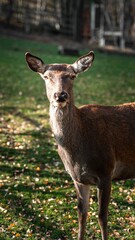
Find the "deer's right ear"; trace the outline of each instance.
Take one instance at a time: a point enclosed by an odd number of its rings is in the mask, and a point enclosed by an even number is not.
[[[36,72],[41,73],[39,74],[43,74],[45,70],[45,65],[43,61],[39,58],[30,54],[28,51],[25,55],[26,57],[26,61],[28,65],[30,68],[31,69]]]

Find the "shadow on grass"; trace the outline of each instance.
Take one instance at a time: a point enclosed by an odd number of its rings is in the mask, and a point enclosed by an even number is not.
[[[6,114],[10,114],[14,116],[18,116],[19,117],[23,120],[30,123],[32,125],[36,127],[40,127],[41,125],[38,121],[28,116],[22,112],[23,108],[21,106],[21,109],[17,107],[9,106],[4,106],[0,107],[0,115],[4,114],[2,113]],[[46,119],[48,118],[48,114],[40,114],[40,116],[38,114],[38,118],[41,117],[44,117]],[[35,112],[36,114],[36,109],[34,108],[29,108],[31,107],[28,108],[26,109],[32,112]],[[11,119],[7,120],[10,121],[10,120]],[[25,110],[25,107],[24,108]]]
[[[13,166],[10,160],[7,166],[7,160],[5,165],[3,160],[2,162],[0,172],[1,176],[5,176],[4,180],[4,184],[1,188],[1,192],[0,193],[2,202],[6,205],[11,213],[13,219],[20,219],[25,223],[27,222],[28,227],[30,226],[33,234],[38,235],[39,233],[40,238],[45,236],[49,233],[51,237],[47,239],[65,239],[66,231],[61,230],[57,221],[54,216],[46,218],[46,207],[43,206],[47,203],[48,205],[49,199],[53,198],[55,203],[55,199],[61,199],[65,196],[66,199],[66,194],[67,193],[63,192],[62,186],[68,178],[62,170],[57,172],[57,168],[54,172],[53,170],[54,166],[52,162],[48,169],[44,164],[44,169],[40,170],[38,173],[35,168],[33,169]],[[11,149],[8,153],[10,157],[14,157],[15,160],[17,155],[23,158],[28,158],[29,153],[31,154],[32,149],[25,153],[20,150]],[[0,148],[1,152],[5,152],[7,150]],[[68,236],[72,239],[71,235],[68,232]],[[55,188],[59,188],[59,190],[55,191]],[[49,182],[48,178],[51,178],[51,181]],[[41,157],[37,155],[36,158]],[[35,203],[37,204],[33,204],[33,200]]]
[[[62,187],[67,179],[69,179],[62,169],[64,169],[50,140],[50,129],[43,127],[38,120],[43,117],[40,113],[40,117],[36,112],[34,108],[29,109],[32,113],[36,113],[36,118],[34,119],[28,115],[23,113],[22,110],[15,107],[2,107],[2,116],[8,116],[3,120],[0,133],[3,138],[3,146],[0,147],[1,161],[0,171],[1,179],[1,201],[4,206],[8,206],[10,218],[16,221],[20,218],[24,225],[23,228],[26,233],[26,228],[25,223],[32,229],[33,235],[38,236],[39,234],[39,239],[48,235],[47,239],[65,239],[66,231],[68,230],[61,230],[59,221],[56,218],[58,214],[53,215],[53,212],[46,217],[46,212],[49,207],[49,199],[53,198],[55,203],[55,199],[67,198],[66,194],[63,190]],[[16,122],[16,116],[20,118],[23,121],[30,123],[36,130],[29,130],[26,126],[26,131],[22,131],[18,132],[9,130],[8,126],[13,118]],[[15,144],[19,141],[23,141],[23,136],[26,136],[26,148],[24,143],[23,149],[19,149]],[[13,139],[13,143],[9,146],[6,145],[6,141],[11,138]],[[27,137],[31,137],[30,147],[27,141]],[[37,205],[32,203],[38,199]],[[59,212],[59,207],[56,206],[56,210]],[[69,232],[68,233],[69,238],[72,239],[72,238]],[[49,118],[46,114],[44,117]],[[55,188],[59,188],[59,190],[55,190]],[[45,206],[47,202],[48,206]],[[40,211],[41,207],[43,211]]]
[[[46,236],[47,232],[50,232],[50,237],[54,235],[60,237],[61,239],[65,239],[65,232],[59,229],[59,225],[58,225],[56,220],[54,223],[54,220],[48,219],[45,218],[45,214],[41,214],[39,210],[38,209],[34,210],[35,209],[33,205],[32,207],[31,200],[33,192],[34,193],[32,189],[27,187],[27,188],[22,185],[20,186],[18,186],[18,187],[21,192],[26,191],[29,192],[29,197],[30,198],[26,199],[23,197],[19,197],[15,194],[13,189],[12,188],[11,186],[10,190],[10,194],[2,194],[2,190],[1,193],[1,197],[4,197],[6,202],[8,206],[12,211],[12,218],[18,218],[25,223],[27,222],[27,226],[31,228],[33,234],[40,235],[38,236],[42,237]],[[40,208],[40,206],[38,203],[38,207]]]

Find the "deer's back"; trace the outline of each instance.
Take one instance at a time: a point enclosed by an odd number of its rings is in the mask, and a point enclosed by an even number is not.
[[[80,113],[82,125],[82,134],[84,143],[84,150],[87,154],[89,159],[90,160],[86,159],[91,167],[93,161],[93,165],[97,167],[96,171],[102,172],[104,174],[110,173],[113,168],[113,172],[112,179],[123,179],[135,177],[135,103],[131,104],[126,104],[115,106],[106,106],[90,105],[86,105],[80,108]],[[101,168],[104,168],[104,171],[101,171]]]

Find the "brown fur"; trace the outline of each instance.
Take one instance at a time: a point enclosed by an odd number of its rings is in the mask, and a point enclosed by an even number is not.
[[[107,227],[107,215],[111,189],[111,181],[116,180],[132,178],[135,178],[135,103],[132,103],[115,106],[85,105],[80,108],[76,108],[74,104],[73,91],[73,79],[75,75],[87,69],[91,66],[94,59],[94,54],[91,52],[86,55],[78,59],[74,64],[70,65],[55,64],[53,65],[44,65],[43,61],[37,58],[37,67],[36,64],[36,58],[28,53],[26,59],[31,69],[35,71],[36,67],[42,78],[46,80],[47,95],[50,102],[50,119],[51,127],[58,145],[58,152],[64,164],[67,171],[73,179],[77,194],[78,202],[79,229],[78,240],[83,240],[84,238],[85,227],[89,202],[89,185],[96,184],[98,188],[98,194],[99,208],[98,215],[102,236],[102,240],[108,240]],[[67,93],[67,98],[62,101],[57,97],[64,93]]]

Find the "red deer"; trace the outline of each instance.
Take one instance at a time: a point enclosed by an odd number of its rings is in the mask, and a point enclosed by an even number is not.
[[[65,168],[70,175],[74,183],[76,189],[78,202],[78,217],[79,225],[78,240],[83,240],[84,238],[85,228],[89,202],[89,189],[90,185],[96,185],[98,190],[98,204],[99,202],[98,218],[102,236],[102,240],[107,240],[108,238],[107,224],[108,206],[110,198],[111,186],[112,180],[122,180],[131,178],[135,178],[135,103],[130,103],[113,106],[87,105],[77,108],[74,104],[73,86],[74,80],[78,74],[89,69],[94,61],[94,54],[92,51],[78,59],[72,64],[46,64],[39,58],[34,56],[29,53],[26,53],[26,60],[30,68],[34,71],[40,74],[45,81],[46,85],[47,96],[50,102],[50,122],[52,130],[58,146],[58,152],[61,159],[64,164]]]

